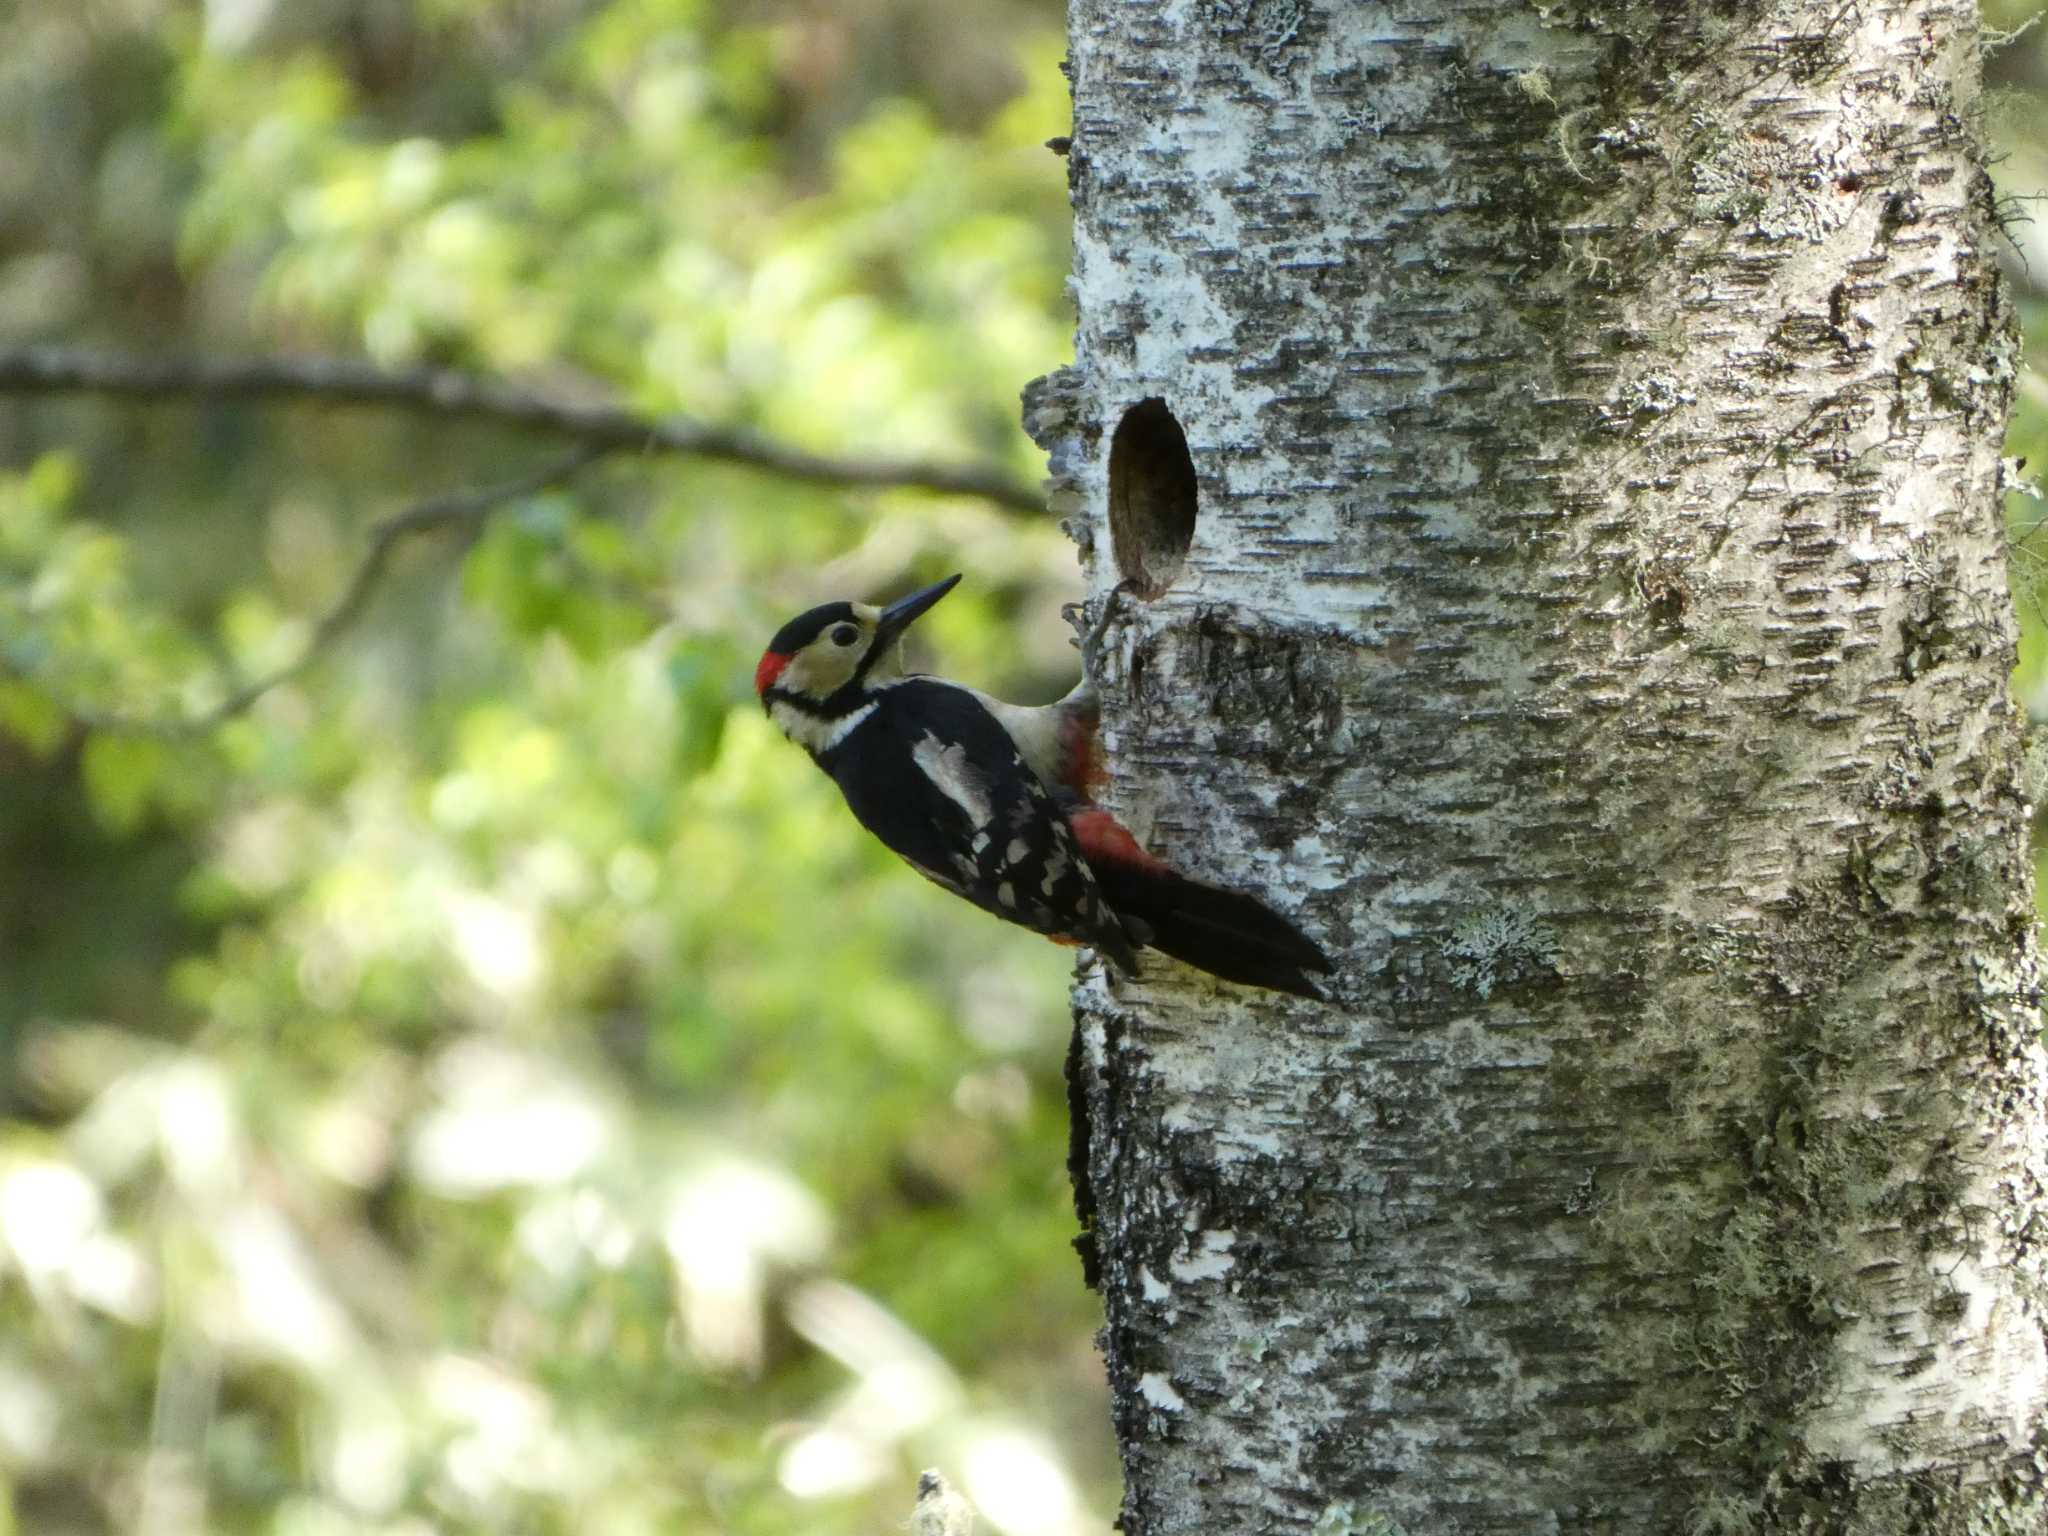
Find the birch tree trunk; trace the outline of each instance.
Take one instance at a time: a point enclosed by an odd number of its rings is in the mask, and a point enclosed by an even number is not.
[[[2044,1530],[2043,1101],[2032,896],[1998,490],[2015,344],[1991,255],[1993,205],[1977,142],[1979,44],[1971,5],[1809,0],[1773,4],[1072,0],[1078,364],[1035,387],[1027,411],[1085,554],[1116,806],[1162,856],[1291,910],[1342,959],[1333,1006],[1223,987],[1157,958],[1135,985],[1090,973],[1076,989],[1076,1191],[1096,1257],[1131,1536],[1177,1533],[2034,1532]]]

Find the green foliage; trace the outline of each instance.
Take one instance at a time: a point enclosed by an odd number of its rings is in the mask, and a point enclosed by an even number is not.
[[[816,770],[768,730],[747,683],[758,644],[789,611],[829,595],[879,596],[964,565],[977,575],[929,626],[949,665],[1000,690],[1047,695],[1070,680],[1071,552],[1054,532],[961,500],[819,491],[730,467],[628,457],[396,551],[360,621],[314,664],[217,727],[188,722],[301,654],[356,566],[370,521],[441,490],[498,481],[559,445],[365,409],[39,405],[0,418],[0,765],[19,792],[0,807],[0,1393],[0,1532],[877,1532],[903,1523],[919,1466],[938,1462],[1012,1529],[1076,1531],[1107,1498],[1107,1436],[1064,1179],[1062,956],[919,883],[860,834]],[[0,307],[40,335],[173,351],[355,351],[389,363],[451,363],[857,454],[992,459],[1030,480],[1040,465],[1015,425],[1017,387],[1064,357],[1064,181],[1039,141],[1065,124],[1053,13],[991,0],[958,13],[948,57],[843,56],[843,22],[765,9],[746,25],[678,0],[519,6],[440,0],[324,22],[286,8],[158,6],[0,18],[0,194],[28,216],[0,223]],[[907,0],[867,21],[915,29],[930,16]]]
[[[2034,721],[2048,715],[2048,520],[2048,504],[2040,494],[2048,484],[2048,373],[2039,361],[2048,355],[2048,223],[2042,220],[2043,199],[2048,197],[2048,139],[2040,104],[2048,85],[2048,27],[2036,0],[1987,0],[1982,9],[1986,40],[1987,126],[1997,163],[1992,167],[2024,347],[2008,444],[2008,518],[2012,531],[2012,583],[2021,621],[2020,662],[2013,681],[2017,698]],[[2048,894],[2048,862],[2036,855],[2039,892]]]

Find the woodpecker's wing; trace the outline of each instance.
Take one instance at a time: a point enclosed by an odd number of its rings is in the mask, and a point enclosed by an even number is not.
[[[915,677],[876,690],[873,712],[821,758],[860,823],[927,877],[1000,917],[1043,933],[1092,944],[1128,974],[1137,970],[1130,941],[1104,901],[1060,806],[1024,759],[1012,737],[972,691],[935,679]]]

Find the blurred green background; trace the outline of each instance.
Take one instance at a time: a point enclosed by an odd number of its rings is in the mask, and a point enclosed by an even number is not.
[[[360,557],[369,523],[418,499],[544,466],[562,444],[530,433],[354,407],[0,400],[0,1533],[881,1533],[902,1528],[917,1467],[941,1464],[1005,1534],[1107,1530],[1116,1472],[1064,1171],[1064,954],[968,910],[901,869],[858,831],[827,782],[761,720],[748,683],[761,642],[789,613],[829,596],[883,597],[960,568],[973,578],[920,629],[947,670],[1012,697],[1049,698],[1076,669],[1058,605],[1079,595],[1073,551],[1051,521],[962,496],[829,490],[685,459],[627,454],[498,511],[476,535],[405,543],[355,628],[316,665],[216,731],[89,728],[100,716],[169,724],[296,655]],[[0,4],[0,347],[63,342],[158,356],[316,351],[504,375],[555,395],[740,424],[821,451],[990,463],[1031,485],[1043,466],[1017,426],[1018,387],[1069,358],[1064,167],[1041,143],[1068,126],[1053,0],[19,0]],[[2048,178],[2048,27],[1997,51],[1990,118],[2033,355],[2048,338],[2048,241],[2026,215]],[[2026,700],[2047,714],[2032,542],[2021,528]],[[2048,464],[2048,387],[2030,374],[2011,451]]]

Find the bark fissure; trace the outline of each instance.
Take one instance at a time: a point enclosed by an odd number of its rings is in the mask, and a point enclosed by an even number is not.
[[[1159,962],[1134,986],[1092,976],[1076,990],[1078,1133],[1127,1478],[1125,1531],[2037,1530],[2048,1370],[2037,1237],[2045,1089],[1997,486],[2014,357],[1974,134],[1977,47],[1972,8],[1951,4],[1330,6],[1251,0],[1076,1],[1071,15],[1078,362],[1034,390],[1026,412],[1085,558],[1116,808],[1164,855],[1293,909],[1345,959],[1332,1009],[1212,987]],[[1191,455],[1200,514],[1178,576],[1130,601],[1110,546],[1112,434],[1144,400],[1170,401]]]

